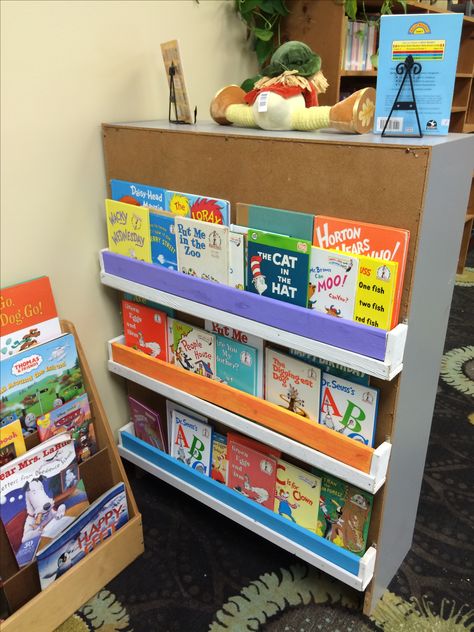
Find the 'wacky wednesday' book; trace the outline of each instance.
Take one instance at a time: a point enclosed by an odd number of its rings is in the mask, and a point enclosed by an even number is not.
[[[309,266],[311,243],[308,241],[296,239],[285,236],[250,229],[248,233],[247,260],[247,290],[254,293],[297,305],[306,307],[308,300],[308,286]]]
[[[106,214],[109,251],[146,262],[151,263],[151,250],[150,227],[149,216],[150,212],[148,208],[106,199]]]
[[[321,478],[298,467],[279,459],[277,465],[276,482],[275,503],[274,512],[315,533],[317,524],[321,484]]]
[[[232,387],[253,395],[257,395],[258,369],[258,353],[257,349],[224,336],[217,335],[216,340],[216,378]]]
[[[166,211],[152,211],[149,216],[150,223],[151,251],[152,263],[165,267],[169,269],[177,270],[177,259],[175,229],[175,215]]]
[[[112,179],[110,182],[111,192],[111,196],[113,200],[135,205],[144,206],[159,210],[165,210],[165,189],[157,187],[131,182]]]
[[[153,357],[166,361],[167,357],[168,336],[167,315],[161,311],[144,305],[129,301],[122,300],[122,310],[125,344],[128,346],[141,351]]]
[[[174,348],[175,364],[193,372],[210,378],[214,378],[216,374],[216,335],[174,319],[173,324],[173,344]]]
[[[182,217],[175,217],[175,228],[177,251],[178,270],[183,273],[219,283],[228,284],[229,280],[229,231],[228,227]]]
[[[176,215],[215,224],[223,224],[228,226],[230,221],[230,203],[226,200],[215,198],[201,196],[193,194],[166,190],[166,209]]]
[[[175,408],[172,412],[171,445],[171,456],[201,473],[209,476],[211,467],[212,445],[212,426],[202,422],[190,415],[183,414]]]

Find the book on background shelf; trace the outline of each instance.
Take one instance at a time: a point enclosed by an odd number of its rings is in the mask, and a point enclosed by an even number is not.
[[[151,252],[151,260],[155,265],[159,265],[169,269],[178,270],[177,259],[175,229],[175,217],[171,212],[155,210],[150,212],[149,216],[150,226]]]
[[[315,533],[317,525],[321,484],[321,478],[279,458],[277,463],[275,501],[274,512]]]
[[[210,424],[202,422],[192,415],[182,413],[176,408],[172,409],[171,444],[171,456],[200,473],[209,476],[211,469],[212,445],[212,438],[213,430]]]
[[[389,261],[362,256],[359,256],[359,265],[356,294],[355,299],[354,320],[363,324],[386,330],[391,329],[392,315],[394,305],[398,267],[398,263],[394,261]]]
[[[149,208],[107,199],[105,203],[106,207],[106,216],[108,236],[108,245],[111,252],[146,262],[151,263],[151,249]]]
[[[122,311],[125,345],[141,351],[146,354],[167,362],[168,352],[168,337],[167,314],[159,310],[136,303],[122,300]]]
[[[111,196],[112,200],[119,201],[129,204],[143,206],[159,210],[164,210],[166,202],[165,197],[166,190],[163,188],[143,184],[113,179],[110,180]]]
[[[177,249],[178,270],[185,274],[228,285],[229,281],[229,230],[228,226],[204,222],[184,217],[175,217],[175,229]]]
[[[17,419],[6,424],[0,426],[0,467],[26,452],[26,446],[23,434],[20,420]]]
[[[215,431],[214,430],[212,440],[212,455],[211,478],[225,485],[227,484],[227,472],[228,468],[227,453],[227,437]]]
[[[97,499],[65,530],[37,555],[37,560],[39,577],[42,591],[53,582],[60,577],[104,541],[120,529],[129,519],[125,487],[124,483],[120,482]]]
[[[241,226],[278,234],[294,238],[312,241],[314,215],[300,212],[256,205],[251,204],[237,203],[236,208],[236,223]]]
[[[174,348],[175,364],[187,370],[209,378],[214,378],[216,374],[216,339],[215,335],[204,330],[174,319],[173,324],[173,344]]]
[[[218,334],[216,337],[216,379],[232,387],[252,395],[257,395],[258,379],[258,350],[248,345]]]
[[[175,215],[201,221],[208,223],[224,225],[228,226],[230,222],[230,205],[229,201],[221,199],[168,190],[166,192],[166,209]]]
[[[132,396],[128,395],[128,400],[130,415],[130,419],[134,426],[135,436],[149,444],[167,453],[167,448],[160,415],[157,411],[153,410]]]
[[[62,335],[61,329],[49,278],[44,276],[35,279],[0,289],[0,303],[1,307],[0,322],[0,360]]]
[[[245,272],[246,250],[246,236],[238,232],[230,230],[228,234],[228,241],[229,253],[228,257],[229,267],[229,273],[228,284],[232,287],[243,290],[245,289]]]
[[[208,424],[208,419],[204,416],[188,408],[174,402],[170,400],[166,400],[166,411],[167,425],[168,447],[168,453],[171,454],[173,418],[173,410],[185,416],[192,416],[195,420],[199,421],[204,424]]]

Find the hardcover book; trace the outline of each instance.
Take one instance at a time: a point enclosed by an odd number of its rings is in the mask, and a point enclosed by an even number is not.
[[[311,247],[311,252],[309,286],[309,307],[318,311],[335,317],[353,320],[357,279],[359,264],[357,257],[315,247]]]
[[[321,484],[321,478],[298,467],[279,459],[277,464],[275,501],[274,512],[311,531],[316,534]]]
[[[354,320],[363,324],[386,330],[391,329],[392,315],[395,297],[398,264],[394,261],[388,261],[359,256],[359,269],[355,301]]]
[[[379,389],[355,383],[327,373],[323,373],[321,383],[321,405],[319,422],[329,428],[370,446],[374,446],[375,431],[378,407]]]
[[[158,210],[165,210],[165,189],[158,187],[150,186],[142,184],[112,179],[110,182],[112,200],[123,202],[129,204],[140,206],[144,206]]]
[[[177,247],[178,270],[186,274],[227,285],[229,281],[229,230],[227,226],[219,225],[182,217],[175,217],[175,228]]]
[[[164,211],[154,211],[149,214],[150,222],[151,254],[152,263],[165,267],[169,269],[177,270],[177,259],[175,229],[175,217],[172,213]]]
[[[306,307],[308,300],[309,263],[311,243],[307,241],[251,229],[248,233],[247,276],[247,290],[254,293],[297,305]]]
[[[227,484],[227,471],[228,467],[227,458],[227,440],[226,436],[214,431],[212,441],[212,456],[211,477],[215,480],[225,485]]]
[[[107,199],[105,203],[106,205],[106,214],[109,251],[122,255],[146,262],[151,263],[151,247],[149,211],[148,207],[143,207]]]
[[[133,424],[136,437],[165,452],[167,451],[161,423],[160,414],[129,395],[128,400],[130,414],[130,418]]]
[[[250,346],[228,338],[224,336],[217,335],[216,340],[216,376],[217,380],[237,389],[253,395],[257,395],[258,369],[258,350]]]
[[[208,419],[204,416],[188,408],[174,402],[170,400],[166,400],[167,431],[168,443],[168,453],[171,454],[171,449],[173,418],[173,410],[183,415],[187,416],[191,416],[195,419],[205,424],[208,424]]]
[[[319,368],[301,361],[295,358],[281,353],[271,348],[266,348],[265,378],[265,399],[294,413],[317,422],[319,418],[321,372]]]
[[[290,349],[289,352],[291,356],[298,358],[303,361],[318,367],[323,371],[332,375],[338,376],[342,378],[347,379],[360,384],[369,385],[370,381],[370,376],[360,371],[339,364],[331,361],[322,359],[294,349]]]
[[[229,251],[229,275],[228,284],[232,287],[243,290],[245,289],[245,268],[246,240],[245,235],[235,231],[229,231],[228,237]]]
[[[17,419],[5,425],[0,426],[0,467],[26,452],[26,447],[20,420]]]
[[[167,320],[166,313],[140,304],[127,301],[122,301],[122,311],[125,341],[126,346],[139,350],[146,354],[167,362],[168,333]]]
[[[275,233],[299,239],[310,241],[312,240],[313,230],[314,215],[310,214],[287,210],[279,209],[257,205],[237,203],[236,208],[236,223],[251,228],[263,231]]]
[[[212,379],[216,376],[216,340],[214,334],[209,333],[201,329],[182,322],[175,319],[173,323],[173,333],[175,364],[185,369]]]
[[[229,225],[230,219],[230,203],[226,200],[216,198],[199,196],[193,194],[174,191],[166,191],[166,209],[178,216],[185,217],[213,224]]]
[[[174,408],[172,412],[172,427],[171,456],[194,469],[202,474],[209,476],[211,468],[212,444],[212,426],[207,423],[203,423],[193,416],[185,414]]]

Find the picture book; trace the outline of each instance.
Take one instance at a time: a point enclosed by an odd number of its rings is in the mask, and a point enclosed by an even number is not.
[[[138,303],[155,309],[164,312],[169,316],[174,317],[174,309],[164,305],[151,301],[140,296],[125,292],[123,294],[123,299],[134,303]]]
[[[317,526],[317,534],[339,546],[361,556],[366,552],[367,540],[372,508],[373,496],[368,493],[324,472],[318,472],[322,479]]]
[[[214,224],[229,225],[230,219],[230,203],[226,200],[216,198],[200,196],[188,193],[173,191],[166,191],[166,209],[176,215]]]
[[[247,256],[247,290],[262,295],[286,302],[306,307],[308,299],[309,262],[311,245],[309,241],[295,239],[290,237],[250,229],[248,233]]]
[[[246,246],[246,236],[236,231],[229,231],[228,235],[229,253],[229,273],[228,284],[232,287],[243,290],[245,289],[245,268]]]
[[[314,216],[312,214],[274,208],[250,204],[237,203],[236,208],[236,223],[250,228],[288,236],[297,239],[312,241]]]
[[[170,400],[166,400],[167,431],[168,441],[168,453],[171,454],[171,448],[173,420],[173,410],[185,416],[192,416],[196,420],[206,424],[208,423],[208,419],[204,416],[188,408],[174,402]]]
[[[281,451],[276,448],[260,442],[250,437],[229,431],[227,435],[228,442],[231,440],[254,450],[261,453],[266,454],[278,460],[281,456]]]
[[[321,248],[341,251],[347,254],[358,254],[389,261],[397,261],[398,267],[396,290],[391,325],[391,329],[398,324],[399,312],[402,295],[405,270],[410,235],[409,231],[392,227],[366,223],[353,220],[334,218],[320,215],[315,217],[313,244]]]
[[[394,261],[389,261],[359,256],[359,269],[355,301],[354,320],[363,324],[386,330],[391,329],[392,315],[395,297],[398,263]]]
[[[130,414],[130,418],[133,424],[136,437],[165,452],[167,451],[161,423],[160,414],[129,395],[128,400]]]
[[[359,264],[357,257],[312,246],[311,251],[309,285],[309,307],[319,312],[343,319],[353,320],[357,279]]]
[[[212,443],[212,426],[206,423],[200,421],[194,416],[182,413],[175,408],[172,410],[172,425],[171,456],[194,469],[202,474],[209,476],[211,469]]]
[[[227,484],[227,440],[226,436],[214,431],[212,439],[212,453],[211,476],[213,479],[225,485]]]
[[[176,360],[174,350],[174,319],[168,316],[167,321],[167,334],[168,338],[167,355],[167,361],[171,364],[175,364]]]
[[[265,377],[265,399],[290,411],[301,416],[317,422],[319,418],[321,372],[319,368],[267,347],[266,352]]]
[[[126,345],[160,360],[167,361],[168,332],[167,329],[167,316],[164,312],[136,303],[122,300],[122,312],[125,342]]]
[[[151,247],[149,210],[147,207],[143,207],[107,199],[105,203],[106,205],[106,214],[109,250],[112,252],[146,262],[151,263]]]
[[[51,537],[69,525],[88,505],[87,497],[79,483],[79,472],[73,440],[67,432],[54,437],[42,443],[0,468],[0,479],[2,483],[2,501],[0,505],[0,517],[19,566],[22,567],[32,561],[42,538]]]
[[[128,511],[125,487],[124,483],[120,482],[93,502],[85,512],[37,555],[37,560],[39,577],[42,591],[104,541],[128,522]]]
[[[321,478],[285,461],[279,459],[277,463],[275,501],[274,512],[309,530],[316,534],[321,484]]]
[[[175,217],[172,213],[165,211],[154,211],[149,214],[150,228],[151,250],[151,262],[169,269],[177,270],[177,259],[175,229]]]
[[[175,217],[175,228],[177,247],[178,270],[189,275],[224,284],[229,284],[229,230],[227,226],[204,222],[184,217]]]
[[[258,367],[258,353],[257,349],[224,336],[216,335],[216,379],[237,389],[253,395],[257,395]]]
[[[0,425],[0,467],[26,452],[26,447],[20,420],[17,419],[5,425]]]
[[[129,204],[148,207],[154,209],[161,210],[165,210],[165,189],[148,185],[112,179],[110,180],[111,196],[112,200],[123,202]]]
[[[214,334],[205,331],[201,329],[174,319],[173,326],[173,339],[175,360],[175,364],[185,369],[206,377],[214,379],[216,375],[216,338]]]
[[[0,362],[0,394],[2,399],[1,422],[9,418],[20,418],[24,433],[36,432],[36,418],[56,408],[85,392],[74,336],[70,334],[65,334],[60,337],[25,350]]]
[[[273,511],[274,507],[277,459],[271,455],[260,452],[238,441],[235,435],[229,435],[227,455],[228,461],[228,487],[242,494],[248,498]]]
[[[375,431],[378,407],[379,389],[355,383],[323,372],[321,382],[321,404],[319,422],[324,425],[353,439],[370,446],[374,446]]]
[[[64,432],[68,432],[74,440],[77,458],[79,463],[85,460],[97,452],[97,445],[94,427],[91,416],[91,411],[87,394],[84,393],[64,404],[37,418],[37,428],[40,441],[45,441],[54,436]]]
[[[459,13],[439,13],[418,15],[383,15],[380,21],[380,35],[377,80],[377,96],[374,126],[374,133],[382,132],[403,81],[404,73],[398,74],[397,69],[400,64],[402,69],[407,56],[411,55],[414,63],[419,65],[419,73],[414,68],[411,74],[414,94],[422,135],[437,135],[448,134],[461,32],[463,24],[463,16]],[[385,132],[389,135],[418,136],[419,132],[416,114],[413,108],[406,107],[394,110]],[[398,100],[406,103],[414,101],[408,77],[403,84]]]
[[[362,372],[331,361],[322,359],[294,349],[289,349],[289,354],[308,363],[318,367],[324,372],[350,380],[359,384],[368,385],[370,384],[370,376]]]
[[[44,276],[8,287],[0,289],[0,360],[57,337],[62,334],[50,282],[48,277]]]

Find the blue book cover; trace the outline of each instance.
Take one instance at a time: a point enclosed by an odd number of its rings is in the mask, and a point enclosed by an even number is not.
[[[143,184],[112,179],[110,182],[111,190],[111,199],[135,205],[144,206],[159,210],[165,210],[165,189],[160,187],[156,187]]]
[[[224,336],[216,335],[216,376],[218,380],[227,384],[237,389],[253,395],[257,395],[258,357],[258,352],[256,348],[228,338]]]
[[[152,263],[163,266],[169,269],[177,270],[177,259],[175,229],[175,217],[172,213],[162,212],[150,212],[150,223],[151,253]]]
[[[226,200],[187,193],[167,190],[165,198],[166,200],[166,210],[178,216],[187,217],[201,221],[229,226],[230,220],[230,203]]]
[[[397,74],[397,66],[403,63],[408,55],[412,55],[414,62],[421,65],[421,71],[417,75],[412,73],[414,90],[422,133],[428,135],[441,135],[448,134],[463,15],[445,13],[444,14],[402,15],[385,15],[381,17],[377,86],[377,95],[374,128],[374,133],[381,133],[403,79],[403,74]],[[419,134],[415,111],[399,109],[393,112],[385,134],[410,136]],[[408,77],[398,99],[403,102],[413,101]]]

